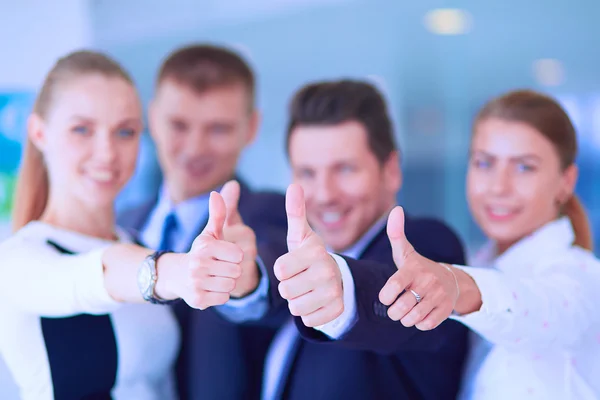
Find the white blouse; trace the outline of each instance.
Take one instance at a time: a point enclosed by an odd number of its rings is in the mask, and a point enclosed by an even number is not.
[[[113,351],[115,361],[113,372],[114,384],[111,393],[113,399],[176,399],[173,370],[180,343],[179,328],[170,307],[148,304],[125,304],[114,302],[104,288],[102,252],[111,242],[65,230],[40,222],[32,222],[0,245],[0,352],[20,390],[21,398],[25,400],[54,400],[58,372],[50,366],[53,358],[59,368],[64,366],[64,354],[84,364],[96,354]],[[86,324],[65,325],[60,322],[81,314],[104,315],[104,333],[90,332]],[[80,356],[68,352],[68,343],[61,339],[63,332],[72,338],[83,339],[81,343],[90,343],[89,351]],[[96,338],[114,343],[107,349],[94,347]],[[80,383],[70,379],[69,371],[63,372],[63,387]],[[78,254],[72,255],[60,253],[48,240],[66,249]],[[94,339],[83,338],[67,326],[82,327],[82,332]],[[120,242],[132,242],[126,234],[119,232]],[[55,351],[58,356],[52,354],[51,348],[62,350]],[[54,339],[51,347],[49,337]]]
[[[582,400],[600,399],[600,270],[600,263],[591,252],[572,245],[574,234],[570,221],[564,217],[546,225],[496,258],[492,245],[486,248],[477,256],[477,264],[489,268],[474,268],[457,266],[471,275],[481,291],[483,304],[479,311],[463,316],[451,316],[478,333],[474,337],[472,350],[466,370],[461,398],[482,400],[503,399],[573,399]]]

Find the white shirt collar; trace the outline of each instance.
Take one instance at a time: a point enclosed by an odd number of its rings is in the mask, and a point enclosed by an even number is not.
[[[110,245],[118,242],[123,243],[133,243],[131,235],[119,227],[115,227],[115,233],[117,237],[117,241],[108,240],[86,235],[78,232],[65,229],[40,221],[33,221],[29,223],[18,232],[18,235],[24,238],[36,238],[43,237],[60,245],[73,252],[87,252],[101,247]]]
[[[209,193],[203,194],[199,196],[188,199],[175,205],[171,200],[170,196],[165,186],[163,186],[160,192],[158,203],[152,215],[159,221],[159,229],[157,229],[157,234],[160,235],[161,229],[165,219],[169,213],[174,212],[177,219],[177,229],[181,231],[183,237],[193,239],[199,233],[199,229],[208,216],[208,211]]]
[[[507,272],[513,270],[518,270],[526,266],[539,263],[542,261],[552,259],[567,248],[573,245],[575,237],[573,229],[569,218],[565,216],[557,219],[546,224],[530,235],[522,239],[516,243],[499,256],[496,257],[496,247],[493,242],[489,242],[478,252],[473,261],[474,266],[492,265],[499,270]],[[541,253],[540,249],[545,249]]]

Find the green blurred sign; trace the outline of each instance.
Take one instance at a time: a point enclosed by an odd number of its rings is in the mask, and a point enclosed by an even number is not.
[[[13,204],[13,197],[16,180],[16,176],[20,160],[22,148],[22,144],[26,136],[26,121],[31,109],[34,98],[34,94],[30,92],[4,91],[0,91],[0,224],[6,224],[9,219]]]

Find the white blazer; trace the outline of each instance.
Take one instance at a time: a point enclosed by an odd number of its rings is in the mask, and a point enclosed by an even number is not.
[[[483,306],[479,311],[466,315],[452,317],[476,332],[464,380],[461,398],[482,400],[507,399],[582,400],[600,399],[600,262],[592,253],[573,245],[574,233],[569,218],[563,217],[546,225],[514,245],[499,257],[495,257],[494,246],[488,246],[477,256],[475,262],[488,268],[460,267],[472,276],[482,293]]]

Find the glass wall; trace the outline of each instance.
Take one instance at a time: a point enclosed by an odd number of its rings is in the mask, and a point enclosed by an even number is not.
[[[592,0],[572,2],[567,0],[447,1],[424,0],[417,2],[373,0],[363,1],[293,1],[269,8],[269,2],[259,0],[251,11],[246,3],[240,3],[229,12],[217,1],[173,3],[173,15],[164,4],[144,7],[143,13],[128,25],[124,17],[142,6],[136,1],[124,3],[96,1],[91,12],[97,46],[112,53],[132,71],[145,100],[152,96],[153,79],[162,57],[177,46],[194,41],[207,41],[234,46],[249,58],[259,77],[259,103],[264,117],[258,140],[246,153],[241,164],[241,173],[253,186],[284,190],[289,178],[283,143],[287,104],[294,90],[307,81],[326,78],[359,77],[370,79],[381,87],[389,101],[403,153],[404,185],[399,199],[411,214],[443,218],[458,232],[471,249],[481,245],[483,238],[471,219],[465,199],[465,174],[472,116],[487,99],[504,91],[522,87],[538,89],[558,97],[573,117],[579,129],[581,148],[579,160],[581,175],[577,189],[590,213],[596,233],[597,249],[600,245],[600,186],[594,182],[599,173],[600,131],[600,52],[596,51],[599,38],[600,3]],[[149,142],[146,155],[137,177],[121,200],[122,207],[144,197],[147,182],[158,179]]]

